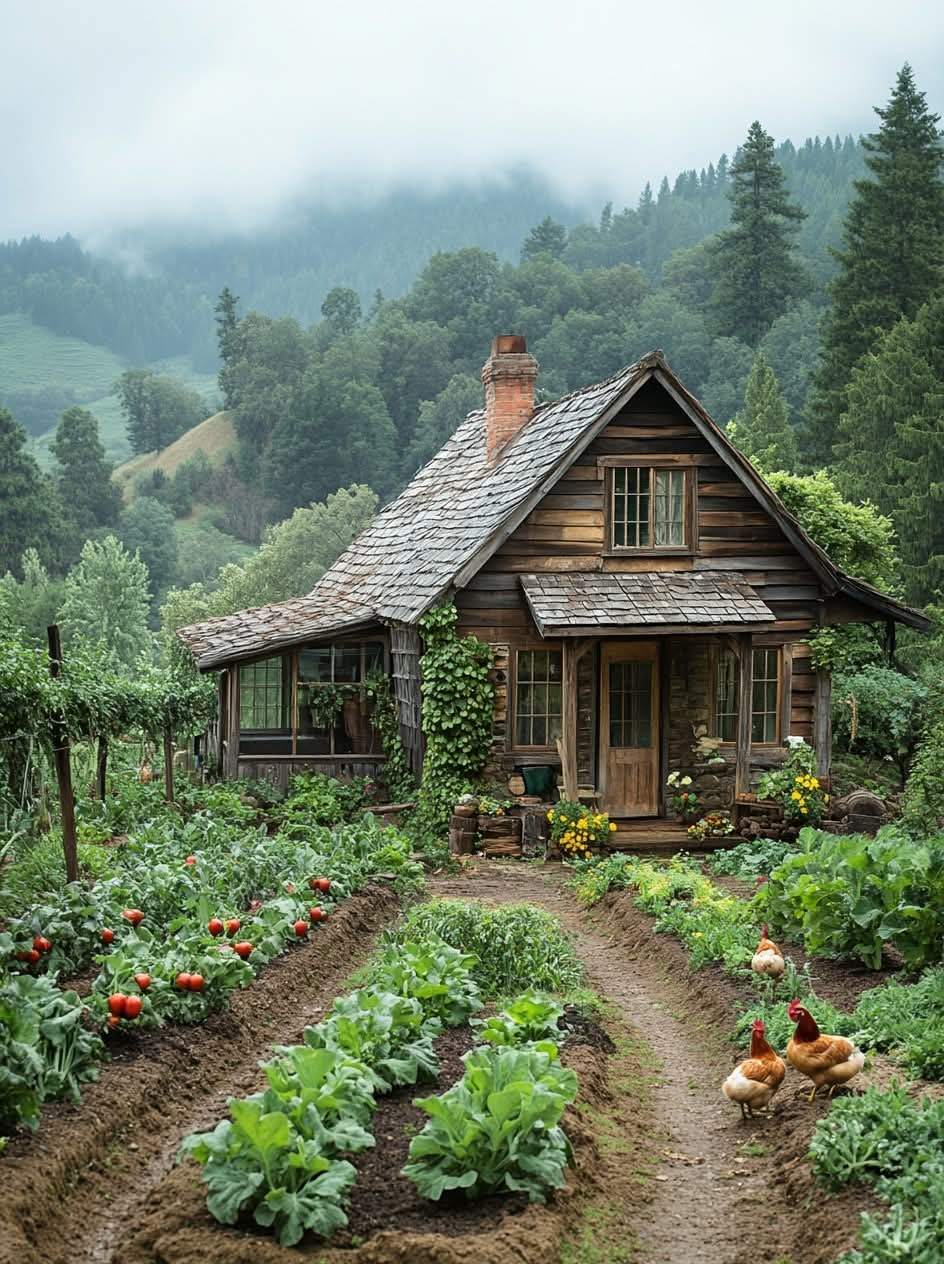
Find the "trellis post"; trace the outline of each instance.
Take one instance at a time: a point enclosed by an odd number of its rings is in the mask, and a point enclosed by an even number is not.
[[[77,853],[74,800],[72,785],[69,736],[62,715],[57,710],[50,718],[50,725],[60,807],[66,875],[69,882],[77,881],[79,877]],[[49,625],[47,631],[50,676],[54,679],[59,678],[62,666],[62,652],[58,625]]]

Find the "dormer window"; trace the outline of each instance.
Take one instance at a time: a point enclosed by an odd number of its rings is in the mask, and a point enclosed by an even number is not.
[[[690,506],[691,471],[684,468],[666,468],[635,464],[619,464],[607,468],[607,499],[609,523],[609,548],[614,551],[626,550],[660,552],[670,550],[688,551],[691,546],[692,513]]]

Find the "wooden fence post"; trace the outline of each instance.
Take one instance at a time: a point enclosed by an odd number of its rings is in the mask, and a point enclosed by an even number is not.
[[[166,802],[174,802],[173,737],[170,727],[165,727],[163,737],[165,792]]]
[[[62,715],[56,713],[51,718],[51,732],[60,806],[66,875],[69,882],[77,881],[79,877],[77,853],[74,802],[72,786],[69,738]],[[49,625],[47,631],[50,676],[55,679],[60,676],[62,664],[62,652],[58,625]]]
[[[108,751],[108,742],[106,737],[102,735],[99,739],[98,744],[96,777],[97,783],[97,791],[100,801],[104,802],[106,797],[106,782]]]

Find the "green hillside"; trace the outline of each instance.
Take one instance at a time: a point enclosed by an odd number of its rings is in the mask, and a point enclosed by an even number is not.
[[[179,466],[202,450],[214,466],[222,463],[228,453],[236,448],[236,436],[229,413],[219,412],[192,428],[162,451],[134,456],[120,465],[115,472],[115,478],[124,487],[143,474],[159,468],[170,478]]]
[[[56,334],[32,322],[29,316],[19,313],[0,314],[0,398],[53,386],[73,391],[84,400],[100,397],[109,393],[113,383],[126,366],[118,356],[106,348],[95,346],[76,338]]]

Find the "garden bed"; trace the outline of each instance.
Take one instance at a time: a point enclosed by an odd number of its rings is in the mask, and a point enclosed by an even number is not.
[[[273,1043],[297,1041],[304,1026],[320,1017],[354,967],[367,957],[376,932],[396,913],[398,898],[386,887],[372,885],[346,902],[315,938],[282,954],[247,988],[233,994],[230,1008],[198,1026],[173,1026],[112,1041],[112,1057],[99,1082],[86,1087],[80,1107],[55,1102],[45,1107],[39,1132],[16,1134],[0,1159],[0,1174],[5,1194],[0,1212],[0,1264],[72,1264],[78,1260],[111,1260],[113,1247],[139,1212],[140,1194],[171,1168],[178,1143],[185,1131],[213,1125],[228,1095],[257,1088],[259,1059],[269,1053]]]

